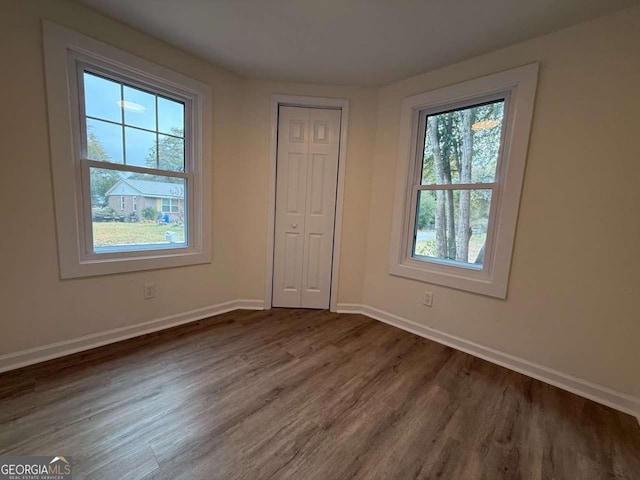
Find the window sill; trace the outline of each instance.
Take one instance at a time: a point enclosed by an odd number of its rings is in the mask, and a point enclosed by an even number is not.
[[[462,267],[451,266],[416,260],[407,260],[406,262],[390,265],[389,274],[396,276],[447,287],[502,299],[506,299],[507,285],[497,281],[485,271]]]
[[[112,252],[120,256],[113,258],[107,253],[97,254],[85,259],[79,259],[74,262],[61,262],[61,278],[66,279],[115,274],[158,269],[179,267],[211,263],[211,252],[187,251],[183,248],[173,248],[171,249],[159,249],[143,252],[147,255],[142,256],[140,251],[131,251],[119,253]],[[128,257],[123,257],[124,254],[132,254]]]

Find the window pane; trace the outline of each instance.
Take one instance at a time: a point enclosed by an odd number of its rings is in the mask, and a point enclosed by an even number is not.
[[[87,133],[87,155],[89,159],[97,161],[105,161],[115,163],[123,163],[123,155],[122,126],[88,118],[86,121]]]
[[[141,248],[186,247],[186,214],[185,201],[186,181],[182,179],[163,177],[146,174],[136,174],[96,168],[90,168],[93,244],[95,253],[132,250]],[[135,196],[136,211],[133,209]]]
[[[423,157],[421,184],[438,184],[475,183],[482,182],[490,183],[495,181],[498,157],[501,142],[502,126],[504,114],[504,100],[433,115],[427,117]]]
[[[440,190],[418,191],[413,257],[430,257],[444,260],[448,260],[475,266],[479,268],[483,267],[485,245],[488,227],[492,191],[488,189],[476,190]]]
[[[121,88],[120,84],[96,75],[84,72],[83,78],[84,84],[85,110],[86,115],[102,119],[120,123],[122,122],[120,103],[121,99]]]
[[[184,136],[184,104],[171,100],[162,97],[158,97],[158,131],[164,133],[182,137]]]
[[[156,131],[155,95],[124,85],[123,90],[124,101],[121,106],[124,112],[124,116],[125,124]]]
[[[126,164],[145,167],[156,168],[157,164],[156,157],[156,134],[154,133],[129,127],[125,127],[125,138]]]
[[[184,171],[184,140],[180,138],[160,134],[158,137],[159,168],[164,170],[177,171]]]

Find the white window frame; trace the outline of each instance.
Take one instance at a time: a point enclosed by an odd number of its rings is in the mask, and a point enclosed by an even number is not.
[[[125,197],[126,196],[122,196],[124,195],[120,196],[120,209],[121,211],[125,211],[126,204]]]
[[[519,204],[523,180],[537,84],[539,64],[535,63],[405,98],[402,103],[402,111],[399,139],[399,171],[397,180],[391,239],[389,272],[393,275],[504,299],[506,298]],[[427,257],[413,257],[413,237],[417,204],[414,193],[414,183],[422,156],[421,150],[425,116],[501,98],[505,99],[502,141],[495,182],[492,187],[492,199],[484,262],[481,269],[476,266]]]
[[[43,26],[46,80],[55,205],[61,278],[71,278],[210,263],[211,257],[211,90],[208,85],[45,20]],[[138,249],[128,247],[122,251],[93,252],[91,237],[91,206],[87,165],[110,169],[111,163],[82,160],[83,141],[81,93],[79,89],[78,75],[79,67],[87,65],[112,75],[128,84],[146,86],[156,93],[164,92],[185,102],[185,122],[190,135],[185,132],[185,168],[187,188],[185,207],[187,218],[187,243],[185,247],[175,245],[146,247]],[[156,173],[145,168],[128,166],[128,170],[140,173]]]
[[[132,196],[132,211],[135,212],[137,211],[137,196]]]

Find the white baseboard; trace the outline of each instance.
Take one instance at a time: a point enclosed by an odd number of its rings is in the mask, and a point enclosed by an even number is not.
[[[597,402],[636,417],[640,425],[640,398],[623,393],[558,371],[532,362],[437,330],[373,307],[357,304],[337,304],[338,313],[355,313],[364,315],[502,366]],[[240,309],[261,310],[265,307],[263,300],[248,300],[240,299],[168,316],[139,324],[115,329],[0,356],[0,373],[109,344]]]
[[[640,424],[640,398],[623,393],[561,372],[485,346],[454,336],[370,306],[357,304],[338,304],[337,309],[338,313],[358,313],[402,329],[423,337],[483,359],[547,383],[636,417]]]
[[[257,310],[263,310],[264,301],[260,300],[248,300],[240,299],[168,316],[134,325],[92,334],[77,338],[17,352],[6,354],[0,356],[0,372],[7,371],[83,351],[150,333],[240,309]]]

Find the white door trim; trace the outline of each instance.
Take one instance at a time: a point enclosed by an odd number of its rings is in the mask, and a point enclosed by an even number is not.
[[[349,100],[345,99],[299,96],[279,95],[275,94],[271,99],[269,186],[268,195],[268,212],[265,291],[264,309],[270,309],[272,303],[274,242],[275,228],[276,194],[277,148],[278,110],[279,105],[299,107],[334,108],[341,110],[340,144],[338,158],[338,177],[333,248],[331,287],[330,292],[330,311],[335,312],[337,308],[337,302],[343,208],[344,186],[346,160],[349,107]]]

